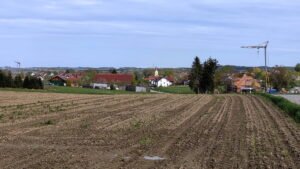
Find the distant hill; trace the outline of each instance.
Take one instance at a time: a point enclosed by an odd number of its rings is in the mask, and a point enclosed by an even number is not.
[[[30,67],[26,68],[22,68],[20,69],[24,72],[28,72],[47,71],[51,71],[49,72],[55,71],[59,72],[67,70],[67,69],[71,69],[75,71],[94,70],[98,71],[99,72],[108,72],[113,69],[115,69],[119,72],[125,72],[123,73],[130,72],[141,71],[149,69],[155,69],[153,68],[148,68],[128,67],[122,67],[118,68],[110,67],[97,67],[99,68],[91,67]],[[226,66],[230,66],[234,68],[237,71],[244,71],[255,67],[245,66],[225,65],[218,65],[219,68]],[[161,70],[172,70],[177,72],[184,71],[188,71],[191,69],[188,67],[179,67],[177,68],[158,68]],[[4,70],[8,70],[14,73],[15,72],[19,72],[19,69],[15,67],[0,67],[0,69]],[[291,70],[292,70],[295,68],[293,67],[285,67]],[[264,66],[259,66],[259,68],[264,69]],[[268,67],[268,69],[272,68],[273,67]]]

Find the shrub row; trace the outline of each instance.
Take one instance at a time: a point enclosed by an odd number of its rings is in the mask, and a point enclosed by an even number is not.
[[[43,89],[44,87],[42,82],[40,78],[34,77],[29,76],[29,75],[25,77],[24,82],[21,75],[19,74],[14,77],[13,79],[12,74],[10,71],[7,72],[0,70],[0,88],[19,88],[36,89]]]
[[[269,100],[273,103],[290,116],[298,123],[300,123],[300,105],[293,103],[286,99],[282,97],[270,95],[271,94],[259,93],[259,95],[264,97],[265,98]]]

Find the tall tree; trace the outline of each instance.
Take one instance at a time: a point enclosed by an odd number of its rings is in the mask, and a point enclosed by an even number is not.
[[[216,59],[209,58],[208,60],[204,62],[203,67],[203,72],[201,77],[202,77],[200,81],[201,81],[200,86],[200,92],[203,93],[211,92],[212,94],[214,91],[215,86],[214,84],[215,74],[217,67],[217,63],[218,63]]]
[[[0,72],[0,87],[5,87],[5,86],[6,82],[5,84],[6,79],[6,75],[1,69]]]
[[[30,88],[29,76],[26,76],[23,83],[23,88]]]
[[[44,89],[44,86],[42,80],[39,78],[37,78],[38,84],[38,89]]]
[[[300,72],[300,63],[298,63],[295,67],[295,71]]]
[[[13,87],[14,85],[13,84],[13,80],[11,72],[10,71],[7,73],[6,80],[6,85],[4,86],[9,87]]]
[[[22,88],[23,87],[23,83],[21,75],[19,74],[20,75],[16,75],[14,79],[14,87],[17,88]]]
[[[202,67],[200,61],[200,59],[196,56],[192,65],[192,67],[189,77],[189,86],[194,92],[198,94],[199,92],[200,94],[200,82],[202,74]]]
[[[118,73],[116,69],[112,69],[111,71],[110,69],[110,73],[115,74],[117,74]]]

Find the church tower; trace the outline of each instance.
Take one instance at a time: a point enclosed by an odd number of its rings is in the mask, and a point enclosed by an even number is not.
[[[155,77],[159,77],[159,73],[157,68],[155,68],[155,72],[154,75]]]

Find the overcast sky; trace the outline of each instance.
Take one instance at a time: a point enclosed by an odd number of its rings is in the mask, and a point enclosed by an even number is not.
[[[40,66],[87,66],[96,67],[109,66],[122,67],[126,66],[145,67],[186,67],[191,65],[193,58],[197,55],[203,60],[210,56],[219,60],[220,64],[255,66],[264,65],[263,50],[258,54],[256,49],[240,49],[241,45],[254,45],[269,40],[269,65],[277,65],[294,66],[300,59],[300,0],[266,0],[262,1],[256,0],[25,0],[1,0],[0,5],[0,66],[15,66],[14,60],[21,61],[23,67]]]

